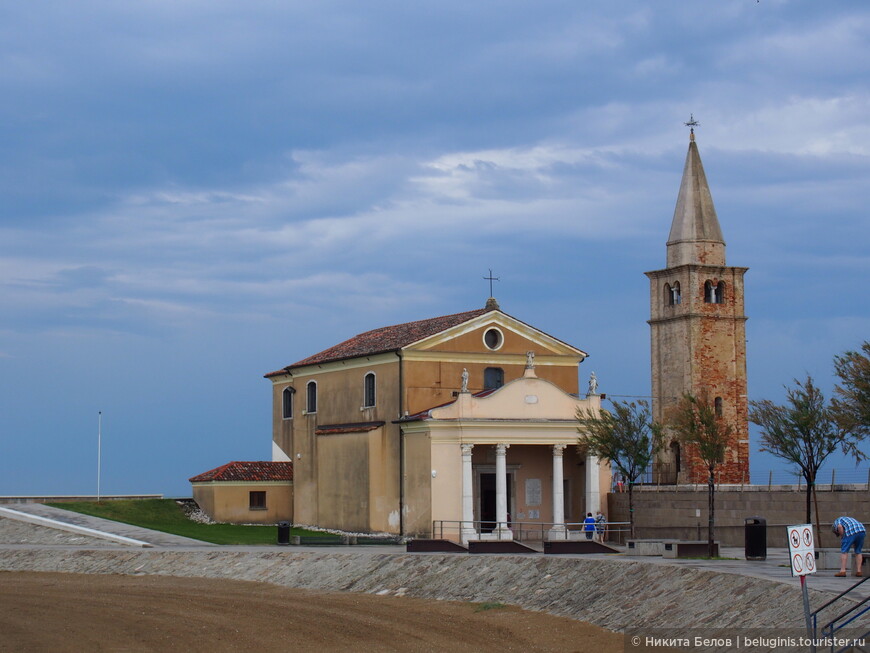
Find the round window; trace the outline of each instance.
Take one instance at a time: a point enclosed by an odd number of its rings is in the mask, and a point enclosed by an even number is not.
[[[486,330],[483,337],[485,345],[492,350],[497,350],[503,345],[503,336],[499,329],[491,328]]]

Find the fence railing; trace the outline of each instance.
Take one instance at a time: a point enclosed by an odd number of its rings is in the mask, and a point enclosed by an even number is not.
[[[630,522],[603,522],[596,524],[594,530],[587,530],[587,523],[575,522],[560,524],[548,522],[521,522],[509,521],[504,525],[511,531],[512,539],[516,541],[533,543],[537,542],[585,539],[623,544],[630,531]],[[478,539],[498,532],[498,523],[493,521],[469,521],[433,520],[432,537],[438,539],[460,540],[463,536],[467,539]]]

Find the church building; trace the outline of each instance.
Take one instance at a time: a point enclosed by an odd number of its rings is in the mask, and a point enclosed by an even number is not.
[[[593,387],[587,397],[578,396],[578,367],[588,354],[501,311],[492,297],[482,309],[375,329],[266,375],[273,387],[273,460],[294,463],[294,522],[351,531],[433,536],[459,540],[512,537],[512,523],[565,530],[565,522],[580,522],[587,511],[596,511],[610,484],[609,469],[576,451],[581,439],[575,417],[578,409],[599,410],[600,398]]]

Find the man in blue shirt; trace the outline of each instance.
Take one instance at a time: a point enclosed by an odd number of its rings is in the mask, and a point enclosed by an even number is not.
[[[848,553],[850,548],[854,547],[856,564],[856,569],[855,576],[862,577],[862,565],[863,561],[862,548],[866,532],[864,525],[856,519],[845,516],[840,516],[831,524],[831,529],[834,534],[841,538],[841,570],[834,576],[841,577],[845,577],[847,573],[846,569],[848,561]]]

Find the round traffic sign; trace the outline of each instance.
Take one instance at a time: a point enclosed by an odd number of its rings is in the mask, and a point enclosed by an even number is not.
[[[794,556],[792,565],[795,572],[800,573],[803,571],[803,556],[799,554]]]

